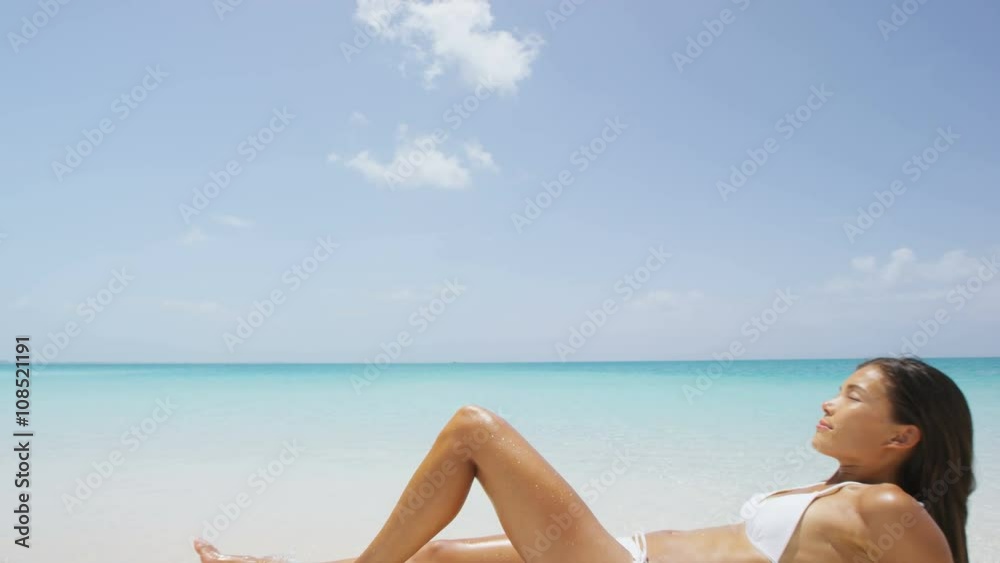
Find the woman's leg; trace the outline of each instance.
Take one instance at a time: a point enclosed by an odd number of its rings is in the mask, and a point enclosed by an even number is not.
[[[525,563],[505,535],[500,534],[469,539],[435,540],[423,546],[407,563]],[[281,563],[280,559],[223,556],[208,544],[195,545],[203,560],[219,563],[258,563],[268,561]],[[356,563],[356,558],[335,561],[331,563]]]
[[[391,516],[356,563],[405,563],[454,518],[464,503],[474,480],[478,480],[490,499],[514,550],[526,563],[558,563],[569,561],[576,563],[628,563],[632,560],[627,551],[600,523],[575,491],[519,433],[498,415],[480,407],[468,406],[460,409],[445,426],[406,487]]]
[[[358,559],[356,563],[403,563],[453,520],[464,503],[474,480],[478,480],[490,499],[513,548],[527,563],[543,563],[572,561],[576,563],[630,561],[627,551],[600,524],[576,492],[520,434],[498,415],[480,407],[462,407],[445,426],[408,485],[390,517],[376,537]]]
[[[425,545],[406,563],[525,563],[504,534],[495,535],[469,539],[435,540]],[[332,563],[355,563],[358,559],[344,559]]]

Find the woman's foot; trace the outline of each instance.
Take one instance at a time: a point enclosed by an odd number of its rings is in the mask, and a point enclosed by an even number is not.
[[[198,538],[193,541],[194,548],[200,558],[202,563],[286,563],[288,560],[282,557],[275,557],[271,556],[262,558],[247,556],[234,556],[221,554],[214,546],[200,538]]]

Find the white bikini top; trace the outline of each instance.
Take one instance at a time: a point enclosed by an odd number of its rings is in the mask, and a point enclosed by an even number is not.
[[[768,558],[771,563],[778,563],[807,508],[815,499],[835,491],[848,484],[864,484],[853,481],[845,481],[815,492],[790,494],[783,495],[768,499],[775,494],[790,491],[795,489],[784,489],[767,494],[759,493],[752,496],[740,509],[740,515],[745,521],[745,532],[752,545]],[[825,483],[821,482],[799,488],[807,488]]]

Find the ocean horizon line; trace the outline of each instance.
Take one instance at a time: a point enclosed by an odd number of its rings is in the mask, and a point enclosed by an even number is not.
[[[415,362],[391,362],[384,367],[401,366],[468,365],[537,365],[541,366],[564,365],[629,364],[706,363],[792,362],[862,361],[880,356],[854,356],[850,357],[782,358],[745,358],[729,360],[712,358],[706,359],[609,360],[537,361],[437,361]],[[345,362],[341,361],[317,362],[279,361],[218,362],[208,361],[178,361],[174,362],[160,361],[76,361],[74,362],[62,362],[32,363],[37,366],[114,366],[118,365],[125,366],[257,366],[279,365],[296,366],[365,366],[377,362]],[[928,356],[917,358],[930,362],[938,360],[958,360],[973,359],[977,360],[1000,359],[1000,356]],[[16,362],[5,359],[0,359],[0,364],[12,365]],[[882,357],[916,357],[914,356],[881,356]]]

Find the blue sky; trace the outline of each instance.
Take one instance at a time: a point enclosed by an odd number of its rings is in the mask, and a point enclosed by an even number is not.
[[[166,3],[70,2],[41,17],[44,2],[3,5],[4,129],[0,199],[0,327],[4,334],[30,334],[51,361],[367,361],[384,352],[399,362],[709,359],[731,349],[741,358],[856,357],[899,353],[908,339],[920,356],[996,355],[1000,314],[1000,274],[986,265],[1000,250],[996,225],[998,41],[993,29],[1000,7],[983,1],[768,4],[754,0],[661,3],[443,1],[266,3],[246,0],[234,7],[186,0]],[[205,186],[229,167],[228,186],[215,192]],[[737,189],[733,173],[741,167],[748,175]]]

